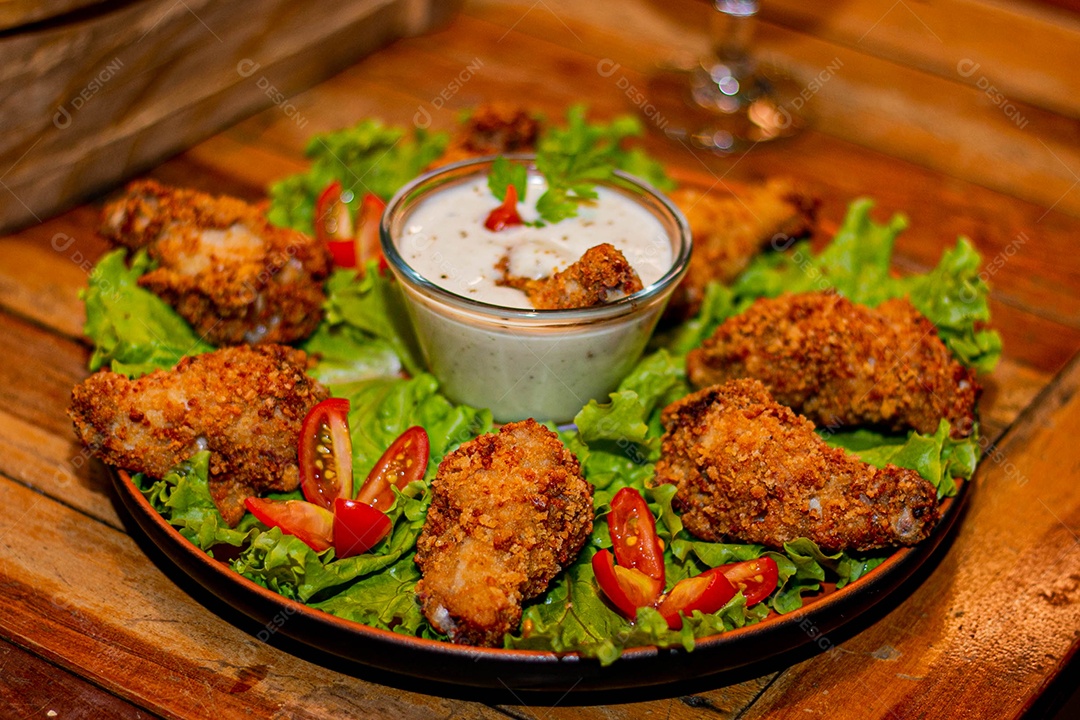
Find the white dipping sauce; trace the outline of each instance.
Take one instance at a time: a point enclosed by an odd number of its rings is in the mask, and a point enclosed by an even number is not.
[[[495,266],[507,256],[511,275],[533,278],[545,278],[577,261],[589,248],[608,242],[621,251],[647,288],[670,269],[673,259],[670,239],[663,225],[648,209],[617,191],[598,186],[599,200],[578,206],[578,216],[542,227],[514,226],[495,232],[483,227],[488,214],[500,204],[488,188],[486,175],[434,193],[414,208],[396,244],[402,257],[418,274],[439,287],[472,300],[511,308],[531,308],[523,291],[495,284],[502,276]],[[542,176],[529,176],[526,201],[518,203],[518,211],[526,222],[537,220],[536,202],[547,188]]]

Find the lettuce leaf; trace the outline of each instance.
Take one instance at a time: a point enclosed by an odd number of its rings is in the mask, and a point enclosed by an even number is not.
[[[855,302],[873,307],[888,299],[907,296],[915,307],[935,325],[944,343],[961,362],[982,372],[990,372],[1001,356],[1000,335],[984,326],[989,321],[988,286],[979,276],[980,257],[966,238],[959,238],[955,247],[945,252],[936,267],[926,274],[894,278],[889,271],[895,239],[908,223],[902,215],[896,215],[887,224],[878,224],[869,216],[874,203],[864,197],[851,204],[840,229],[830,244],[818,254],[814,254],[807,243],[796,243],[789,252],[769,253],[758,256],[730,288],[730,297],[719,291],[706,301],[705,313],[683,333],[675,350],[685,352],[694,339],[704,340],[718,324],[731,315],[740,312],[758,297],[774,297],[784,292],[836,291]]]
[[[324,321],[304,347],[316,352],[329,349],[332,365],[327,370],[327,380],[356,380],[371,376],[370,370],[387,371],[394,364],[386,360],[386,354],[391,351],[399,361],[398,368],[404,367],[410,374],[418,374],[423,368],[420,352],[399,287],[388,274],[379,273],[372,261],[361,278],[347,270],[337,270],[328,281]],[[372,367],[371,359],[382,363]],[[398,372],[384,372],[385,375],[394,375]]]
[[[132,481],[157,511],[187,539],[204,551],[210,551],[215,545],[224,544],[240,546],[249,540],[256,531],[251,529],[255,524],[253,515],[247,515],[235,529],[228,527],[213,501],[208,488],[209,451],[203,451],[174,467],[159,480],[152,479],[141,472],[133,476]]]
[[[344,190],[350,191],[358,198],[368,191],[387,201],[403,185],[418,175],[444,152],[449,139],[445,133],[430,133],[416,127],[410,135],[405,128],[386,125],[376,119],[367,119],[353,127],[313,136],[306,146],[305,153],[313,161],[309,170],[288,177],[271,185],[268,218],[274,224],[313,234],[314,207],[319,194],[334,180],[340,181]]]
[[[104,367],[134,378],[159,369],[171,368],[185,356],[199,354],[214,349],[196,335],[190,325],[156,295],[138,285],[138,278],[151,268],[151,261],[145,250],[138,250],[131,259],[130,267],[125,264],[126,250],[121,248],[107,253],[101,257],[90,274],[88,286],[81,294],[86,308],[85,334],[95,346],[88,366],[92,372]]]

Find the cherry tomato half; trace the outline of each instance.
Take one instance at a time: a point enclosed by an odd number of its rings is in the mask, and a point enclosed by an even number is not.
[[[715,612],[724,606],[737,592],[735,586],[721,573],[706,572],[691,578],[687,578],[678,582],[659,604],[658,609],[671,630],[679,630],[683,625],[682,615],[689,616],[696,610],[706,614]]]
[[[775,561],[766,555],[757,559],[724,565],[710,570],[702,574],[715,573],[721,573],[738,589],[742,591],[746,599],[746,605],[749,607],[763,600],[776,588],[778,580],[778,568]]]
[[[619,566],[637,569],[654,579],[658,580],[662,588],[664,584],[664,566],[662,546],[656,532],[655,520],[644,499],[637,490],[627,487],[617,492],[611,503],[611,510],[607,519],[615,556]]]
[[[615,565],[613,554],[605,548],[594,554],[591,563],[598,584],[601,590],[621,613],[630,619],[634,619],[638,608],[653,605],[658,598],[663,588],[663,583],[636,569]]]
[[[333,516],[333,543],[337,557],[343,558],[366,553],[388,535],[392,526],[391,520],[385,513],[362,502],[339,497],[335,502]]]
[[[523,221],[517,210],[517,191],[514,185],[510,184],[507,188],[505,198],[502,204],[490,212],[484,223],[484,227],[491,231],[496,232],[510,226],[522,225]]]
[[[402,489],[409,483],[424,478],[430,454],[430,444],[428,436],[423,427],[413,426],[401,434],[382,455],[371,471],[357,496],[356,500],[383,511],[394,502],[393,486]]]
[[[314,550],[320,552],[331,547],[334,527],[334,516],[329,510],[309,502],[294,500],[280,501],[255,497],[250,497],[245,500],[245,506],[261,522],[269,527],[279,527],[283,533],[294,535]]]
[[[347,204],[352,200],[351,192],[343,190],[341,183],[335,179],[324,189],[316,201],[314,223],[316,238],[326,244],[333,257],[335,265],[346,268],[363,267],[368,259],[379,258],[382,269],[383,263],[379,233],[379,227],[385,203],[381,198],[371,193],[365,193],[358,209],[355,224]]]
[[[369,259],[378,258],[380,271],[387,269],[385,259],[382,254],[380,236],[380,222],[387,204],[379,197],[371,193],[364,194],[357,217],[357,226],[355,243],[357,259],[357,265],[363,268]]]
[[[302,492],[308,501],[328,510],[332,510],[336,497],[351,498],[353,489],[352,468],[352,450],[347,417],[349,409],[348,399],[331,398],[321,402],[309,411],[303,422],[298,452],[299,468]]]
[[[336,180],[327,185],[319,196],[315,205],[314,225],[316,238],[327,245],[337,266],[349,268],[356,266],[356,246],[352,219],[347,204],[342,198],[342,184]]]

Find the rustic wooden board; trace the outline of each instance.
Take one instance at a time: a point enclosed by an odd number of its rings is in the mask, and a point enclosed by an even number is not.
[[[792,174],[821,192],[825,224],[836,224],[850,198],[872,190],[880,217],[903,210],[912,220],[898,247],[898,271],[924,271],[959,234],[969,234],[988,262],[1003,259],[992,275],[994,321],[1005,339],[1005,357],[979,405],[989,439],[1010,428],[984,461],[960,533],[941,561],[884,608],[828,639],[836,647],[721,680],[640,692],[538,697],[506,690],[481,694],[415,684],[305,651],[293,642],[260,642],[260,626],[230,611],[178,573],[154,550],[125,535],[127,516],[116,509],[108,480],[83,459],[64,413],[71,386],[86,374],[79,289],[85,281],[85,264],[106,249],[94,232],[98,211],[88,205],[0,240],[0,508],[0,581],[8,604],[0,619],[0,652],[19,671],[0,683],[0,702],[19,677],[52,678],[103,715],[122,716],[129,706],[175,717],[307,717],[335,715],[418,718],[435,716],[588,718],[803,717],[809,712],[838,717],[934,716],[944,710],[975,717],[1018,713],[1077,646],[1077,545],[1080,511],[1072,479],[1080,470],[1071,439],[1080,428],[1080,369],[1062,370],[1080,346],[1080,264],[1073,247],[1080,225],[1070,196],[1048,211],[1053,201],[1036,190],[1060,179],[1039,157],[1012,157],[1021,174],[988,180],[941,144],[919,149],[920,127],[905,127],[922,107],[952,98],[960,107],[944,107],[946,141],[964,141],[963,119],[978,117],[979,87],[947,78],[948,51],[913,42],[918,30],[896,5],[881,36],[850,42],[870,5],[856,1],[849,21],[838,10],[815,26],[799,27],[803,11],[781,0],[763,31],[763,48],[788,36],[784,56],[811,69],[842,52],[849,85],[815,97],[831,112],[852,111],[865,130],[830,121],[816,132],[735,158],[700,156],[651,136],[648,145],[682,176],[722,184],[775,174]],[[679,44],[691,50],[706,39],[698,18],[707,5],[640,0],[609,8],[553,0],[538,5],[476,1],[445,31],[397,43],[290,101],[309,122],[304,128],[273,107],[152,170],[161,180],[257,200],[268,182],[303,167],[302,148],[311,132],[339,128],[371,114],[405,125],[426,108],[434,127],[450,128],[456,110],[489,98],[516,98],[553,115],[585,96],[600,118],[634,109],[617,78],[636,83],[650,64]],[[923,100],[907,98],[898,119],[867,111],[877,71],[908,93],[924,75],[939,94]],[[1076,128],[1058,116],[1032,115],[1051,129],[1050,147]],[[986,127],[991,147],[1013,141],[999,121]],[[963,50],[984,48],[971,30],[956,27]],[[619,76],[601,77],[596,64],[605,57],[621,63]],[[921,14],[965,5],[954,0],[941,5],[911,7]],[[470,67],[467,79],[444,101],[436,101]],[[1046,54],[1015,61],[1036,70]],[[1054,90],[1039,82],[1016,98]],[[975,3],[973,24],[994,5]]]
[[[118,720],[146,718],[146,712],[80,679],[5,641],[0,640],[0,667],[4,668],[0,676],[0,704],[7,717],[59,717],[77,720],[96,720],[100,718],[111,718]]]
[[[0,36],[0,101],[7,123],[0,145],[0,230],[39,221],[150,166],[262,108],[274,107],[301,128],[308,123],[287,98],[334,73],[361,56],[401,36],[421,32],[444,19],[457,4],[395,0],[357,0],[336,4],[331,12],[320,5],[267,0],[243,4],[202,1],[140,0],[126,3],[109,3],[102,12],[64,16],[58,22],[12,29]]]

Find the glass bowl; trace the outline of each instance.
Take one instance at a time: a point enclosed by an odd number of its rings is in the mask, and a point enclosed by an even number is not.
[[[416,242],[404,229],[418,207],[450,189],[487,176],[495,157],[484,157],[448,165],[414,179],[392,198],[381,220],[381,245],[387,263],[403,289],[407,307],[428,369],[440,382],[444,394],[457,403],[490,409],[496,422],[508,422],[531,417],[541,421],[568,422],[592,399],[604,400],[638,361],[671,294],[687,270],[691,249],[691,238],[687,220],[671,201],[649,184],[623,173],[599,185],[638,205],[657,219],[663,241],[670,245],[672,265],[660,278],[638,292],[606,304],[589,308],[544,310],[488,304],[448,290],[419,273],[403,257],[401,242]],[[529,163],[530,176],[537,175],[531,156],[513,155],[511,160]],[[600,229],[591,229],[590,244],[606,242]]]

